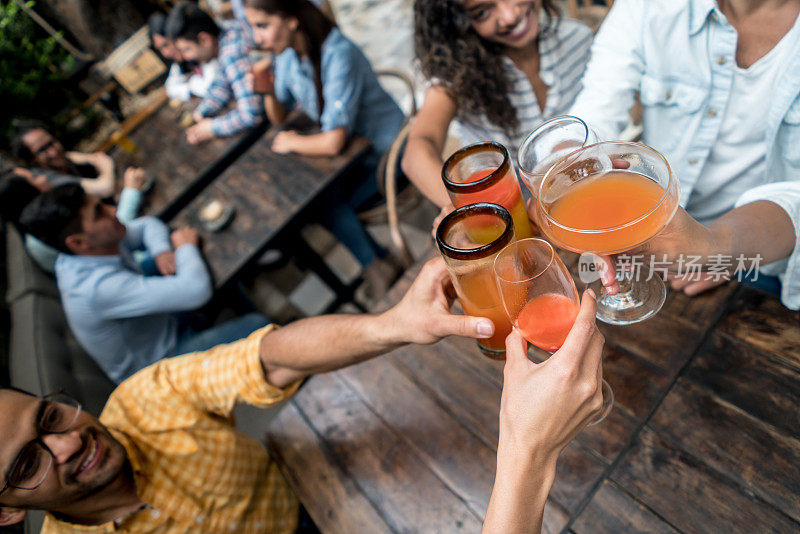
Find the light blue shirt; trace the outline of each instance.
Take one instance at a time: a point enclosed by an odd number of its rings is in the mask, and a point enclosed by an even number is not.
[[[169,230],[160,220],[152,217],[141,217],[127,224],[127,233],[120,246],[120,255],[91,256],[60,254],[56,262],[56,277],[68,323],[77,340],[112,380],[120,382],[137,371],[168,355],[176,345],[178,332],[177,323],[174,313],[196,309],[204,304],[211,298],[213,290],[210,277],[197,246],[184,244],[175,251],[176,274],[172,276],[144,276],[129,268],[131,252],[144,248],[153,257],[171,249]]]
[[[323,133],[344,127],[349,134],[361,135],[370,139],[377,153],[381,154],[387,150],[401,128],[404,117],[402,111],[387,92],[381,87],[369,62],[361,50],[337,29],[333,28],[323,43],[321,59],[321,72],[322,90],[325,103],[321,115],[312,62],[307,58],[301,60],[293,48],[288,48],[275,59],[275,96],[288,111],[298,107],[310,117],[320,123]]]
[[[644,108],[642,141],[665,155],[681,184],[681,205],[707,213],[722,213],[742,204],[767,199],[781,206],[791,218],[797,235],[800,228],[800,32],[792,31],[784,37],[787,50],[777,81],[762,98],[769,100],[768,112],[764,118],[764,159],[759,176],[749,178],[754,185],[736,198],[729,195],[713,195],[700,199],[691,196],[701,180],[705,190],[733,187],[743,176],[725,176],[706,165],[718,139],[725,117],[736,105],[729,104],[736,65],[737,31],[729,23],[714,0],[616,0],[595,39],[581,92],[570,112],[584,119],[602,139],[616,139],[628,122],[628,113],[638,91]],[[794,250],[788,259],[770,265],[765,271],[781,275],[783,284],[782,299],[787,308],[800,309],[800,238]]]

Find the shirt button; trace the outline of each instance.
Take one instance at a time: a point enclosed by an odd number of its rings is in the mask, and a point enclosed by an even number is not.
[[[153,509],[151,513],[151,517],[154,519],[158,519],[161,515],[161,511],[156,509]]]
[[[698,159],[693,157],[689,159],[689,164],[692,165],[696,165],[698,163]]]
[[[671,91],[667,91],[665,95],[666,100],[667,100],[671,99],[672,95],[672,93]]]
[[[237,522],[233,522],[229,525],[229,529],[232,531],[236,531],[238,528],[238,524]]]
[[[205,521],[205,517],[203,515],[199,515],[195,517],[195,523],[200,524],[204,522]]]
[[[717,116],[717,112],[716,110],[712,108],[707,111],[707,115],[709,118],[713,118]]]
[[[723,56],[719,56],[717,59],[717,63],[720,65],[724,65],[727,61],[727,59]]]

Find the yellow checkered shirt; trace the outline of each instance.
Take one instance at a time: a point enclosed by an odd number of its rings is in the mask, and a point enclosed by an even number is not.
[[[166,533],[291,533],[296,529],[299,502],[262,445],[234,429],[232,410],[236,404],[246,403],[262,407],[272,406],[290,397],[297,389],[298,383],[282,390],[271,386],[266,382],[259,355],[260,339],[274,327],[269,326],[255,332],[243,340],[206,351],[163,360],[139,372],[121,384],[112,394],[99,419],[125,447],[133,469],[139,495],[148,506],[119,522],[89,527],[62,522],[47,514],[42,533],[99,532]]]

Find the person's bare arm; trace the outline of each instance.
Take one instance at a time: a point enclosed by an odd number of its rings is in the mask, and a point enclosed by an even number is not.
[[[588,291],[583,294],[580,312],[570,333],[561,349],[543,363],[537,364],[527,359],[527,344],[515,329],[506,341],[507,353],[501,402],[496,478],[482,530],[484,534],[510,534],[537,533],[541,531],[544,506],[555,477],[557,459],[563,449],[602,407],[602,348],[605,340],[595,326],[596,301],[592,293]]]
[[[278,133],[274,139],[271,147],[274,152],[283,154],[292,152],[302,154],[316,156],[335,156],[342,152],[346,145],[347,141],[347,131],[344,127],[329,131],[310,135],[303,135],[293,131],[283,131]]]
[[[333,370],[364,361],[408,343],[429,344],[449,335],[483,338],[491,337],[494,325],[488,319],[450,314],[449,310],[455,296],[444,261],[439,258],[427,263],[407,293],[397,305],[383,313],[358,315],[329,315],[300,320],[264,335],[260,347],[261,359],[268,382],[275,387],[283,388],[309,375]]]
[[[660,262],[666,258],[671,273],[676,273],[681,264],[679,258],[692,256],[699,257],[699,264],[706,266],[712,263],[711,256],[720,255],[732,258],[734,268],[738,257],[755,258],[760,255],[760,264],[765,265],[789,256],[795,247],[796,235],[791,218],[783,208],[774,202],[763,200],[743,205],[733,209],[706,226],[693,219],[684,209],[679,207],[671,222],[659,235],[631,254],[642,254],[647,264],[651,255]],[[689,289],[690,283],[676,283],[676,288],[694,294],[719,284],[719,277],[715,284],[703,279],[697,282],[698,286]],[[612,273],[603,277],[603,283],[611,294],[616,294],[618,287]],[[604,257],[605,267],[611,269],[613,265],[611,258]]]
[[[114,194],[116,185],[115,170],[113,159],[105,153],[99,152],[87,154],[76,152],[69,152],[67,155],[72,162],[76,164],[83,164],[88,163],[94,166],[98,172],[98,176],[93,179],[81,179],[81,185],[88,194],[102,198],[108,197]]]
[[[265,112],[271,124],[281,124],[286,119],[287,113],[284,107],[276,97],[274,94],[268,94],[264,96]]]
[[[426,91],[425,102],[416,117],[410,132],[401,165],[404,172],[420,191],[440,208],[450,204],[450,199],[441,179],[441,173],[443,164],[442,155],[450,123],[456,115],[457,108],[454,100],[442,86],[433,86]]]

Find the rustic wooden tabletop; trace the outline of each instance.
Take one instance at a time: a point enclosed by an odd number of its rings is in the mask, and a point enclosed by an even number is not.
[[[202,249],[217,286],[221,287],[236,276],[245,265],[272,245],[288,231],[293,232],[291,247],[297,249],[305,246],[297,232],[304,221],[324,200],[325,194],[371,147],[369,139],[354,137],[341,154],[334,157],[317,157],[277,154],[270,149],[272,140],[280,128],[272,128],[182,210],[171,221],[172,226],[188,225],[197,228],[202,238]],[[230,224],[219,231],[212,231],[204,227],[200,217],[201,210],[213,200],[234,208],[235,213]],[[307,118],[296,116],[280,129],[308,130],[315,127]]]
[[[118,146],[111,153],[120,177],[125,168],[131,166],[141,167],[155,179],[154,188],[145,196],[142,214],[157,216],[165,220],[170,219],[228,166],[264,132],[264,128],[259,128],[238,134],[232,137],[216,139],[198,146],[189,145],[186,140],[185,129],[180,123],[182,116],[190,111],[197,102],[185,104],[179,108],[163,105],[145,120],[128,136],[135,146],[134,152],[127,152]]]
[[[586,533],[656,532],[800,532],[800,313],[785,309],[776,298],[733,282],[694,299],[672,291],[663,309],[651,320],[627,327],[600,326],[606,338],[603,375],[616,392],[616,405],[606,421],[583,431],[563,452],[545,513],[544,531]],[[486,510],[494,477],[503,363],[483,358],[471,340],[449,338],[433,346],[408,346],[380,359],[310,379],[272,423],[264,439],[306,508],[322,532],[478,532]],[[401,298],[420,266],[398,282],[387,303]],[[574,267],[574,255],[564,258]]]

